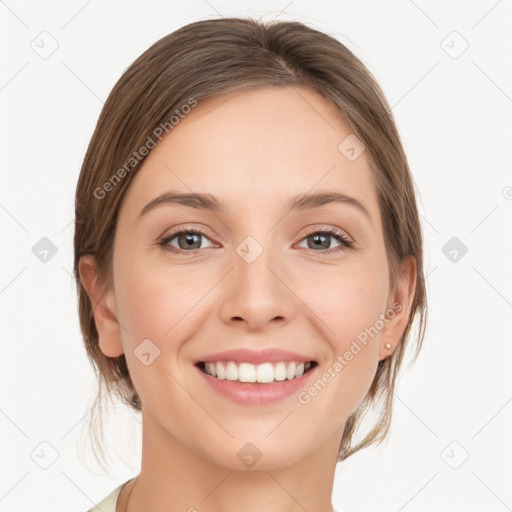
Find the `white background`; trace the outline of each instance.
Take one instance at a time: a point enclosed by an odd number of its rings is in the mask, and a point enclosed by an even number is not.
[[[417,186],[425,239],[430,318],[424,349],[417,362],[402,374],[397,387],[392,432],[384,445],[362,451],[338,466],[332,502],[343,511],[503,511],[512,509],[512,387],[511,383],[512,251],[512,175],[510,163],[512,104],[511,39],[512,1],[313,1],[236,2],[194,0],[189,2],[76,0],[64,2],[0,0],[0,61],[1,157],[0,215],[2,246],[0,253],[0,308],[2,323],[0,370],[0,511],[84,511],[139,470],[138,421],[122,408],[111,418],[111,437],[128,462],[114,461],[109,475],[85,466],[78,457],[96,382],[80,336],[72,269],[72,247],[75,187],[79,169],[104,100],[126,67],[157,39],[190,22],[211,17],[235,15],[300,20],[332,35],[348,46],[373,71],[392,107]],[[34,255],[31,248],[44,236],[57,246],[57,253],[45,264]],[[441,250],[455,236],[469,249],[466,254],[454,263]],[[42,59],[35,49],[50,47],[59,44],[54,54]],[[134,426],[134,440],[120,434]]]

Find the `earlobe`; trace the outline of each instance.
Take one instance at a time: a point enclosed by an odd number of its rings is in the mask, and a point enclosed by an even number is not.
[[[121,338],[120,327],[115,314],[115,298],[113,291],[100,286],[97,279],[97,269],[95,257],[91,254],[80,257],[79,266],[80,279],[87,293],[92,306],[96,327],[99,337],[99,347],[104,354],[109,357],[117,357],[124,353]]]
[[[392,355],[404,333],[408,322],[415,293],[417,272],[416,260],[411,254],[403,260],[401,267],[401,276],[396,286],[394,293],[390,298],[386,312],[387,321],[382,331],[379,355],[379,361]]]

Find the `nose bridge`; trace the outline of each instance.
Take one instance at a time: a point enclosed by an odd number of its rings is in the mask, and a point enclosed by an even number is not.
[[[258,239],[251,235],[246,236],[235,248],[236,256],[234,260],[235,272],[238,281],[245,286],[249,286],[254,289],[261,289],[263,293],[270,292],[277,293],[280,286],[279,279],[275,276],[279,271],[280,266],[279,259],[279,249],[272,246],[272,237],[267,234],[258,237]]]
[[[276,317],[288,317],[288,311],[289,291],[282,281],[283,266],[279,260],[280,249],[272,246],[272,237],[267,234],[262,241],[263,235],[258,241],[255,236],[250,235],[243,239],[235,248],[235,253],[233,257],[233,270],[231,274],[230,291],[227,298],[224,302],[224,315],[230,318],[243,318],[251,324],[264,324]]]

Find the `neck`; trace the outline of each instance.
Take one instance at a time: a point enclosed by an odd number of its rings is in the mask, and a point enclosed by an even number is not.
[[[247,512],[259,512],[263,510],[270,512],[332,512],[331,498],[341,431],[337,431],[323,446],[288,465],[276,463],[275,467],[258,463],[253,468],[243,470],[221,465],[190,447],[186,446],[162,428],[145,410],[143,414],[142,461],[140,474],[126,485],[119,499],[116,512],[139,512],[145,510],[156,512],[189,511],[204,510],[232,512],[243,510]],[[264,462],[264,456],[259,462]],[[245,443],[239,442],[240,447]]]

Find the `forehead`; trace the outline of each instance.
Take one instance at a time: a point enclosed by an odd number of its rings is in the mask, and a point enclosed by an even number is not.
[[[185,193],[197,192],[211,194],[227,205],[228,210],[253,208],[260,212],[263,204],[270,208],[272,204],[282,206],[290,196],[321,190],[332,190],[355,197],[365,204],[375,223],[380,219],[375,188],[372,181],[367,152],[363,151],[356,159],[347,159],[344,140],[352,142],[355,135],[350,126],[322,96],[306,88],[286,87],[278,88],[270,87],[232,93],[208,99],[195,106],[151,151],[131,183],[124,202],[130,216],[135,217],[147,203],[167,190],[179,191]]]

